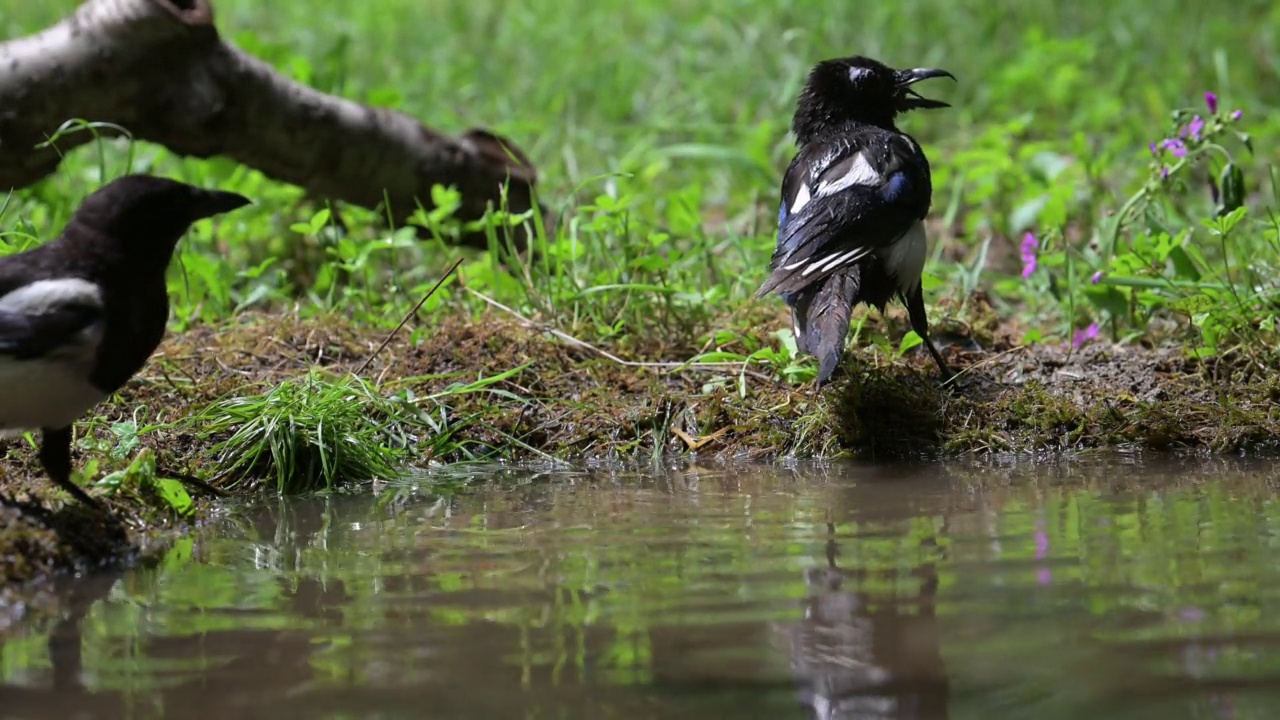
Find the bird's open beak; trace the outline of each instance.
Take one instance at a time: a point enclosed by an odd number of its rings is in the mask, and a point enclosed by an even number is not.
[[[916,68],[899,71],[894,75],[899,92],[898,105],[900,111],[915,109],[930,109],[950,107],[949,103],[923,97],[909,86],[915,83],[927,79],[941,77],[947,77],[956,80],[953,74],[945,70],[933,68]]]

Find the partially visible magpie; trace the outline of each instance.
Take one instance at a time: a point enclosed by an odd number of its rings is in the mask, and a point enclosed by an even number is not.
[[[922,222],[930,207],[932,190],[929,163],[916,141],[895,127],[895,115],[912,109],[949,107],[947,103],[922,97],[910,85],[924,79],[954,75],[941,69],[895,70],[865,56],[824,60],[813,67],[800,94],[791,127],[798,147],[782,183],[776,250],[772,257],[771,274],[756,295],[777,291],[792,310],[794,331],[798,348],[819,358],[818,386],[829,380],[839,362],[854,306],[863,301],[882,311],[895,294],[905,302],[913,328],[923,340],[946,379],[951,372],[930,338],[920,282],[928,244]]]
[[[50,479],[77,499],[96,508],[101,507],[71,480],[71,424],[80,416],[114,392],[142,368],[163,337],[169,312],[165,273],[177,243],[193,222],[244,206],[251,202],[239,194],[198,188],[188,184],[147,175],[130,175],[115,180],[86,197],[58,238],[35,249],[0,259],[0,433],[41,428],[40,463]]]

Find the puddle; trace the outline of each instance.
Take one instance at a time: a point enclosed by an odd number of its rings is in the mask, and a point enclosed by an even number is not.
[[[1280,504],[1275,493],[1280,464],[1231,460],[1142,463],[1113,458],[1055,464],[762,466],[689,468],[653,473],[499,471],[502,481],[443,502],[396,491],[235,508],[174,548],[157,567],[61,582],[62,617],[17,624],[0,633],[0,718],[914,718],[1126,718],[1280,718]]]

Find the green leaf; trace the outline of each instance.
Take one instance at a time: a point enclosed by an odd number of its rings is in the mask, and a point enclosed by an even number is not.
[[[788,358],[793,358],[798,354],[798,349],[795,337],[791,329],[787,328],[776,330],[773,334],[779,341],[780,344],[785,351]]]
[[[1231,232],[1247,214],[1247,208],[1243,207],[1237,207],[1225,215],[1211,220],[1205,220],[1204,223],[1214,234],[1224,236],[1229,235]]]
[[[913,330],[906,333],[900,342],[897,355],[901,356],[907,351],[919,345],[923,342],[922,338]]]
[[[1236,131],[1237,137],[1250,153],[1252,155],[1254,154],[1254,150],[1250,135],[1246,132]]]
[[[1221,207],[1218,213],[1219,217],[1238,210],[1242,210],[1246,193],[1244,175],[1240,167],[1230,161],[1223,168],[1220,174],[1219,183],[1221,190]]]
[[[1116,287],[1099,285],[1085,290],[1086,298],[1096,307],[1108,313],[1114,317],[1124,317],[1128,310],[1128,300],[1126,294]]]
[[[309,224],[309,233],[316,236],[328,224],[331,214],[330,208],[322,208],[313,215]]]
[[[159,478],[156,482],[156,488],[159,495],[180,515],[189,515],[193,510],[193,501],[180,481],[169,478]]]
[[[1169,253],[1169,258],[1174,268],[1177,277],[1193,281],[1199,281],[1202,276],[1195,263],[1187,252],[1180,246],[1174,246]]]
[[[1188,316],[1196,316],[1202,314],[1208,314],[1215,304],[1209,296],[1202,294],[1195,294],[1178,299],[1171,303],[1171,307],[1175,310]]]

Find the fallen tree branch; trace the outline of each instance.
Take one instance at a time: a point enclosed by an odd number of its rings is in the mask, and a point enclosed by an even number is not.
[[[327,95],[290,79],[221,38],[214,23],[211,0],[88,0],[71,15],[41,33],[0,43],[0,189],[27,186],[56,171],[65,150],[92,141],[90,133],[70,133],[51,146],[38,147],[66,121],[75,118],[124,126],[137,139],[159,143],[178,155],[199,157],[226,156],[276,179],[303,187],[313,196],[375,208],[388,199],[391,220],[402,224],[418,206],[433,208],[430,189],[435,184],[456,186],[462,195],[461,220],[476,220],[505,196],[505,209],[519,213],[531,209],[536,173],[525,154],[505,138],[474,128],[455,138],[430,129],[406,114]],[[485,246],[482,232],[462,238],[465,244]]]

